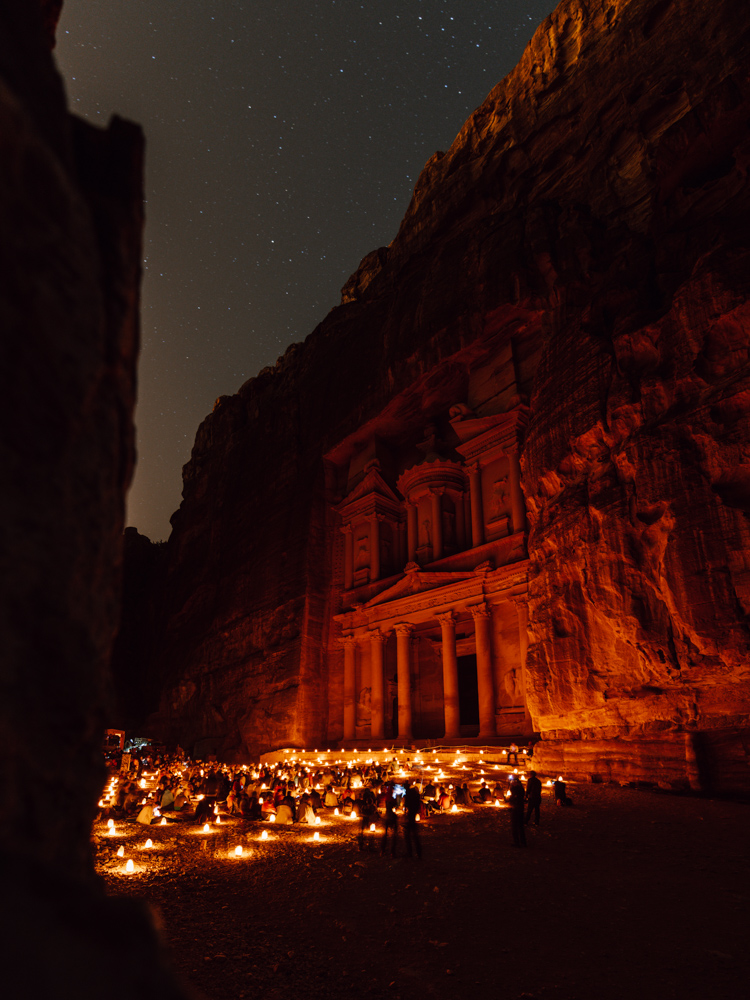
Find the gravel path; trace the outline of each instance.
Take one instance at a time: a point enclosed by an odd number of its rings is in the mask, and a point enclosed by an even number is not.
[[[574,808],[557,808],[545,795],[540,829],[530,828],[527,850],[512,848],[507,810],[485,805],[422,823],[423,861],[358,851],[356,822],[332,817],[320,829],[321,843],[312,842],[312,829],[224,823],[207,836],[188,824],[146,828],[122,824],[113,838],[96,829],[98,866],[111,894],[145,896],[162,927],[170,962],[198,995],[209,1000],[343,998],[483,997],[546,1000],[609,1000],[643,998],[714,1000],[746,996],[750,979],[749,913],[750,893],[750,805],[600,786],[569,786]],[[130,856],[137,870],[129,876],[121,871]],[[155,841],[151,851],[141,847],[148,835]],[[259,841],[262,827],[269,829],[270,841]],[[125,859],[115,857],[118,845],[125,845]],[[234,856],[236,844],[243,844],[243,857]]]

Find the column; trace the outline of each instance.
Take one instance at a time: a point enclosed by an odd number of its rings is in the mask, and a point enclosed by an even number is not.
[[[395,630],[397,638],[397,676],[398,698],[398,735],[399,739],[411,740],[412,736],[411,674],[410,667],[410,645],[413,626],[407,623],[395,625]]]
[[[496,733],[495,710],[495,692],[492,667],[491,636],[491,611],[484,603],[470,608],[474,619],[475,631],[480,729],[479,733],[480,737],[494,737]]]
[[[379,526],[380,518],[378,514],[374,514],[369,517],[370,553],[370,571],[369,582],[374,582],[380,578],[380,535]]]
[[[408,548],[408,562],[416,562],[416,552],[418,541],[418,511],[416,503],[412,502],[407,502],[407,526]]]
[[[356,735],[356,707],[355,672],[356,640],[354,636],[345,636],[340,640],[344,647],[344,740],[354,740]]]
[[[456,649],[455,616],[451,611],[436,616],[441,625],[444,702],[445,738],[458,738],[460,734],[460,714]]]
[[[463,551],[466,547],[465,517],[464,508],[464,495],[461,493],[455,495],[455,526],[457,547],[458,551]]]
[[[353,583],[353,527],[349,523],[341,528],[345,538],[344,569],[344,589],[348,590],[352,589]]]
[[[377,629],[370,632],[371,664],[371,736],[376,739],[384,739],[384,648],[387,636]]]
[[[443,553],[443,530],[442,507],[442,490],[434,489],[430,489],[431,499],[432,535],[432,544],[433,550],[432,555],[433,561],[440,559]]]
[[[509,473],[511,508],[513,532],[523,532],[526,528],[525,505],[520,482],[520,464],[518,451],[514,450],[508,454],[509,462]]]
[[[531,721],[528,705],[527,661],[528,645],[528,595],[512,598],[515,605],[518,619],[521,668],[521,674],[523,682],[524,712],[526,720]]]
[[[472,548],[484,544],[484,520],[481,487],[481,468],[478,462],[469,467],[472,535]]]

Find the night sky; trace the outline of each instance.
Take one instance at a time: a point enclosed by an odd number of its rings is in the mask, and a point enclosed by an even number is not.
[[[279,357],[291,342],[303,340],[339,300],[341,287],[364,255],[394,238],[421,169],[435,150],[448,148],[468,116],[516,63],[540,22],[556,7],[555,0],[261,0],[65,0],[56,53],[74,112],[105,126],[113,112],[140,123],[147,134],[147,196],[138,413],[138,466],[128,505],[128,522],[155,540],[169,537],[169,517],[181,502],[181,466],[188,460],[197,428],[219,395],[234,393],[242,383]]]

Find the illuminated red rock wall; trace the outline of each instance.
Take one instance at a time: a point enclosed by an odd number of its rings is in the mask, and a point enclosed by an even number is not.
[[[158,725],[206,750],[238,753],[293,743],[317,744],[336,731],[342,709],[336,624],[342,543],[332,506],[341,499],[336,473],[321,460],[361,427],[389,434],[462,398],[471,371],[501,372],[510,351],[517,393],[531,406],[521,465],[529,518],[527,701],[534,725],[545,737],[537,759],[543,766],[611,778],[731,789],[746,785],[748,553],[748,163],[750,13],[744,3],[695,0],[569,0],[539,28],[518,66],[467,122],[450,150],[428,161],[395,241],[368,256],[344,288],[342,303],[306,340],[231,397],[223,397],[199,430],[169,548],[162,631],[155,663],[166,683]]]

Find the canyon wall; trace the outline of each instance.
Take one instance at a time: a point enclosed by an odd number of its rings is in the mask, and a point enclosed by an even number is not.
[[[750,598],[748,308],[750,10],[728,0],[565,0],[537,31],[518,65],[469,119],[449,150],[430,158],[394,242],[369,254],[343,289],[342,301],[310,336],[230,397],[222,397],[199,429],[170,539],[153,665],[165,688],[154,728],[203,752],[242,757],[277,745],[318,745],[335,732],[341,652],[336,643],[341,543],[335,506],[342,496],[335,451],[346,440],[391,434],[466,397],[471,372],[483,369],[500,398],[511,354],[515,394],[503,406],[529,406],[520,466],[528,514],[526,698],[533,725],[543,738],[537,752],[538,766],[602,780],[629,780],[727,791],[748,790],[748,602]]]
[[[108,900],[94,872],[90,835],[105,775],[101,749],[109,704],[108,658],[118,623],[124,499],[134,463],[133,425],[141,250],[143,137],[138,127],[115,118],[103,131],[67,115],[63,86],[51,57],[59,1],[1,0],[0,5],[0,403],[0,464],[4,473],[0,501],[0,634],[2,638],[0,717],[0,855],[4,916],[0,952],[6,995],[17,997],[178,997],[178,992],[159,962],[157,938],[145,906]]]

